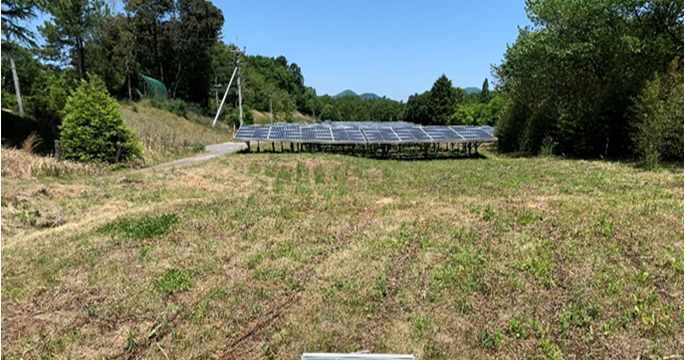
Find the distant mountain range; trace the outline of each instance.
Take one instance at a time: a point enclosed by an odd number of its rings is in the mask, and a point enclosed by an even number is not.
[[[336,95],[332,96],[333,98],[337,99],[343,96],[347,96],[349,95],[356,96],[364,100],[380,98],[381,97],[374,93],[364,93],[360,95],[349,89],[347,89]],[[463,90],[465,90],[467,94],[480,93],[482,89],[475,87],[467,87]]]
[[[332,97],[336,99],[337,99],[343,96],[345,96],[350,95],[359,97],[365,100],[379,98],[381,97],[373,93],[364,93],[360,95],[359,95],[353,91],[348,89]]]

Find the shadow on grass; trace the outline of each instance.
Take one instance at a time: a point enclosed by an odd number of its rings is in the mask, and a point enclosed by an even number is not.
[[[448,149],[444,147],[438,148],[430,147],[428,148],[416,146],[391,147],[385,148],[380,147],[376,148],[372,148],[365,146],[336,146],[324,145],[304,146],[300,148],[296,145],[291,148],[289,145],[271,145],[270,143],[266,145],[260,145],[259,150],[257,145],[252,145],[248,148],[237,152],[240,154],[255,154],[259,153],[270,154],[329,154],[381,160],[416,161],[426,161],[456,159],[488,159],[485,155],[478,153],[473,150],[469,153],[456,148],[452,149]]]
[[[582,161],[602,163],[609,163],[633,168],[640,171],[659,172],[669,172],[675,174],[683,173],[685,163],[682,161],[660,161],[658,165],[652,169],[644,167],[637,159],[626,157],[605,157],[601,156],[595,157],[587,157],[560,155],[545,156],[529,152],[503,152],[494,146],[487,149],[489,152],[498,157],[510,159],[519,159],[550,158],[574,161]]]

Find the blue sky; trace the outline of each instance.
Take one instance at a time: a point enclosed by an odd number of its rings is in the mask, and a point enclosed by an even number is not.
[[[248,1],[214,1],[223,12],[226,20],[223,29],[224,42],[236,42],[236,36],[241,47],[246,46],[248,54],[256,54],[274,57],[281,55],[300,66],[307,86],[314,87],[319,95],[327,94],[334,95],[346,89],[352,89],[358,93],[371,92],[398,100],[405,100],[413,93],[429,90],[435,80],[444,73],[450,78],[455,86],[465,87],[472,86],[480,87],[486,76],[492,83],[491,64],[499,64],[508,45],[516,40],[519,28],[529,24],[524,8],[524,0],[383,1],[281,1],[252,0]]]
[[[223,39],[228,43],[238,41],[241,47],[245,46],[248,54],[275,57],[282,55],[300,66],[307,86],[314,87],[319,95],[335,95],[348,88],[358,93],[371,92],[397,100],[406,100],[412,94],[429,90],[435,80],[444,73],[452,80],[454,86],[480,88],[486,76],[492,84],[491,65],[500,63],[507,46],[516,40],[518,28],[529,24],[524,8],[524,0],[378,1],[347,0],[343,1],[268,0],[224,1],[212,1],[224,13]],[[108,1],[116,9],[122,9],[121,1]],[[32,22],[37,25],[44,22],[44,15]]]

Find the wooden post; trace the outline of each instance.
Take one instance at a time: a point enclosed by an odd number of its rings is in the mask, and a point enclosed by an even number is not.
[[[260,151],[260,144],[258,140],[257,145],[257,153],[261,152]]]
[[[275,152],[275,144],[276,143],[272,142],[272,152]]]
[[[54,140],[55,153],[55,157],[57,161],[60,161],[62,156],[61,144],[60,140],[56,139],[57,140]]]

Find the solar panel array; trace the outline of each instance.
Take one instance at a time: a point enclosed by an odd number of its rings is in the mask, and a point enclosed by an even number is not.
[[[235,139],[244,141],[285,142],[331,144],[389,144],[412,143],[449,143],[472,142],[492,142],[498,139],[492,135],[495,129],[491,127],[467,126],[425,126],[404,122],[330,122],[317,124],[294,124],[280,123],[272,125],[242,125],[236,134]]]

